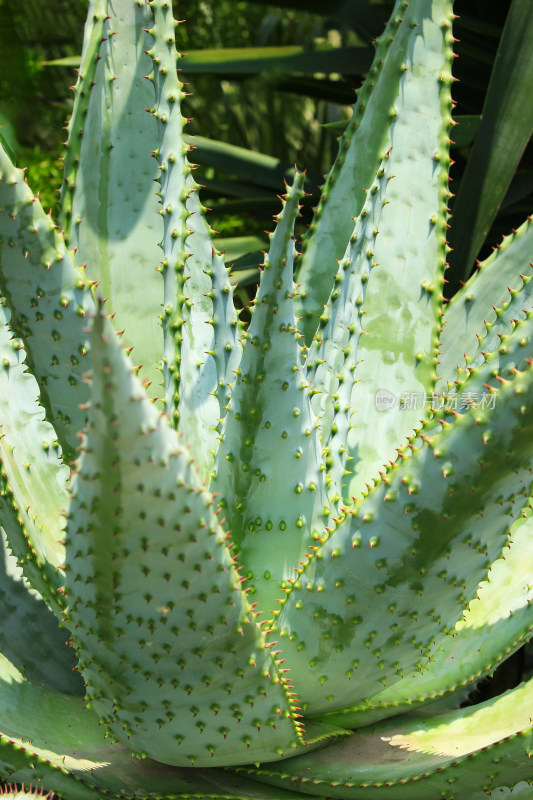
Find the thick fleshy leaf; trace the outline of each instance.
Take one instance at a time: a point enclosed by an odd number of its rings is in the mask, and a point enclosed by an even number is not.
[[[190,232],[185,244],[186,249],[185,276],[182,337],[180,359],[180,383],[178,413],[178,431],[182,433],[196,455],[204,479],[209,476],[213,467],[213,458],[217,448],[220,423],[225,415],[235,371],[238,367],[241,355],[238,319],[233,301],[233,290],[221,255],[214,249],[210,231],[205,221],[198,195],[198,186],[193,184],[186,206],[190,215],[187,222]]]
[[[66,65],[78,68],[78,79],[74,89],[76,97],[69,123],[70,132],[78,131],[78,136],[70,135],[64,158],[64,171],[60,202],[61,216],[60,221],[66,236],[70,234],[74,221],[72,215],[72,207],[77,167],[80,156],[84,129],[92,85],[94,80],[98,63],[101,59],[100,50],[104,36],[108,1],[104,0],[90,0],[89,13],[85,28],[83,50],[82,57],[70,57]]]
[[[297,757],[278,765],[266,765],[253,772],[254,776],[274,785],[304,790],[315,795],[351,800],[444,800],[483,800],[487,797],[501,797],[498,790],[527,782],[531,784],[524,795],[519,791],[517,796],[526,800],[533,790],[533,728],[531,714],[533,699],[533,678],[512,691],[479,705],[429,717],[416,715],[404,716],[364,729],[316,754]]]
[[[68,694],[83,695],[83,683],[78,672],[73,671],[76,667],[75,653],[67,644],[67,630],[59,628],[57,619],[34,589],[29,589],[15,558],[10,552],[4,534],[0,530],[0,653],[15,665],[25,677],[38,685]]]
[[[365,199],[365,190],[370,186],[393,136],[393,174],[398,174],[397,188],[400,204],[393,213],[397,228],[398,251],[395,256],[398,267],[389,269],[398,282],[404,277],[405,264],[415,256],[411,245],[400,246],[406,234],[426,230],[431,237],[444,238],[441,205],[445,203],[444,168],[447,164],[447,131],[450,119],[449,99],[452,13],[450,0],[415,0],[408,4],[397,0],[392,16],[383,34],[376,41],[376,54],[367,78],[358,95],[351,122],[340,141],[338,157],[324,184],[323,196],[305,241],[297,279],[302,286],[296,312],[303,317],[301,325],[308,344],[315,332],[322,309],[328,299],[338,260],[342,259],[353,228],[352,217],[359,215]],[[429,255],[430,249],[426,250],[427,264],[440,269],[438,259]],[[415,170],[420,194],[411,192]],[[434,275],[416,281],[416,287],[424,280],[433,285]],[[438,193],[427,206],[427,198],[434,188]],[[422,178],[421,169],[428,171],[428,175]],[[416,212],[422,201],[424,208]],[[433,288],[438,296],[438,285]]]
[[[241,566],[262,612],[268,617],[276,609],[288,580],[295,576],[294,568],[310,549],[325,539],[330,516],[320,442],[301,359],[293,307],[293,229],[302,193],[303,176],[299,173],[287,195],[265,262],[249,328],[245,337],[242,359],[237,374],[217,456],[212,489],[224,497],[221,502]]]
[[[434,384],[441,295],[446,254],[446,219],[449,124],[451,120],[451,3],[446,0],[410,4],[401,24],[410,26],[408,49],[394,105],[394,114],[391,130],[390,179],[385,192],[386,205],[381,216],[373,256],[377,265],[370,275],[362,308],[365,330],[359,341],[357,371],[350,404],[355,413],[354,425],[347,438],[351,475],[344,491],[345,500],[359,496],[368,482],[377,477],[379,468],[396,457],[396,452],[425,416],[415,404],[403,402],[403,398],[430,392]],[[416,173],[416,187],[413,191],[413,178]]]
[[[18,669],[0,654],[0,774],[3,780],[13,783],[29,785],[46,792],[50,791],[66,800],[95,800],[102,797],[170,798],[195,796],[199,798],[247,800],[252,797],[261,800],[301,800],[301,796],[287,790],[274,789],[243,777],[232,775],[221,769],[199,769],[170,767],[159,762],[132,756],[130,747],[112,742],[106,737],[95,713],[85,708],[81,699],[36,686],[26,679]]]
[[[84,406],[89,391],[83,380],[88,343],[86,315],[95,309],[89,283],[77,267],[72,253],[66,248],[64,240],[26,183],[23,172],[15,168],[4,151],[0,147],[0,289],[11,312],[10,325],[15,335],[22,338],[27,355],[27,364],[39,384],[41,402],[55,428],[65,461],[71,459],[78,442],[78,435],[85,425],[86,413]]]
[[[308,353],[306,362],[307,378],[313,390],[312,406],[320,422],[321,442],[327,453],[326,461],[334,495],[340,500],[349,473],[348,450],[346,445],[350,428],[357,423],[351,405],[353,385],[357,374],[356,369],[359,359],[359,342],[364,329],[364,300],[370,272],[376,265],[374,253],[380,218],[385,202],[384,198],[389,176],[389,158],[388,153],[367,196],[360,216],[356,220],[350,243],[335,278],[334,287],[320,320],[320,324]]]
[[[20,340],[15,339],[8,324],[9,311],[0,305],[0,420],[1,424],[0,459],[2,470],[0,500],[0,522],[8,537],[10,545],[31,584],[47,599],[58,613],[62,605],[61,588],[62,576],[57,572],[64,564],[64,548],[62,544],[65,512],[68,504],[67,484],[70,470],[62,464],[54,429],[44,418],[44,410],[38,405],[39,389],[34,377],[26,371],[25,354]]]
[[[441,647],[420,672],[405,678],[373,697],[328,718],[344,726],[359,726],[391,714],[399,713],[417,703],[431,701],[494,670],[500,661],[528,639],[533,631],[533,613],[531,577],[533,568],[533,552],[531,548],[531,499],[528,499],[509,531],[509,541],[500,559],[494,562],[486,579],[481,584],[474,599],[462,619],[442,642]],[[489,354],[483,344],[492,337],[492,330],[479,345],[483,360],[479,367],[471,369],[469,375],[458,382],[444,399],[445,406],[455,413],[466,413],[470,407],[491,408],[501,399],[496,390],[501,383],[511,381],[516,370],[524,370],[533,360],[533,312],[528,312],[524,320],[515,320],[510,334],[495,336],[499,346]]]
[[[533,636],[533,587],[530,583],[533,567],[531,499],[511,526],[509,540],[500,558],[492,564],[486,580],[482,581],[464,616],[444,640],[440,648],[422,670],[406,676],[370,699],[366,699],[352,708],[324,717],[328,721],[347,727],[361,727],[385,718],[416,709],[417,705],[437,702],[449,693],[456,692],[460,694],[471,689],[479,679],[493,673],[502,662]]]
[[[374,489],[342,520],[327,542],[316,551],[289,593],[276,622],[286,665],[298,675],[298,687],[303,709],[310,715],[349,707],[416,668],[421,668],[460,618],[492,562],[499,556],[514,518],[518,518],[529,492],[533,473],[532,426],[533,367],[527,363],[526,369],[496,391],[494,408],[472,408],[464,415],[441,410],[401,452],[397,463],[387,469]]]
[[[178,765],[212,766],[281,758],[302,742],[299,723],[295,721],[293,696],[248,603],[226,544],[226,535],[216,517],[216,502],[201,484],[190,455],[164,417],[159,414],[136,379],[114,336],[104,332],[103,319],[97,316],[92,341],[94,371],[90,420],[68,517],[67,536],[67,624],[72,633],[87,687],[87,697],[112,735],[160,762]]]
[[[158,122],[160,144],[157,154],[160,170],[160,195],[164,225],[162,270],[164,282],[164,309],[161,317],[164,341],[163,371],[165,407],[179,431],[183,432],[204,478],[210,474],[217,442],[218,427],[228,400],[228,387],[240,356],[238,341],[238,320],[232,300],[233,294],[222,258],[214,249],[211,232],[206,222],[183,141],[184,120],[180,111],[180,100],[185,95],[176,71],[177,55],[174,38],[174,21],[170,4],[156,0],[151,5],[155,21],[149,32],[154,42],[149,52],[153,62],[152,78],[157,93],[153,113]]]
[[[479,269],[451,301],[445,310],[437,371],[439,377],[435,391],[443,394],[457,378],[459,369],[464,369],[467,357],[471,365],[478,366],[477,360],[473,361],[475,353],[479,351],[480,339],[484,341],[483,350],[489,346],[486,337],[490,325],[492,349],[497,346],[499,333],[509,333],[512,319],[524,318],[524,311],[533,308],[533,284],[531,280],[533,268],[530,264],[533,252],[533,221],[529,219],[512,234],[506,237],[492,255],[479,265]]]
[[[464,371],[460,371],[456,383],[444,397],[438,401],[448,407],[463,412],[471,405],[493,405],[496,401],[498,384],[510,379],[517,369],[524,369],[524,364],[533,362],[533,309],[522,313],[523,319],[515,319],[507,325],[511,328],[510,334],[494,333],[492,325],[487,325],[487,334],[479,343],[478,348]]]
[[[132,356],[136,364],[143,366],[143,376],[151,385],[149,392],[153,398],[162,398],[160,366],[163,350],[162,335],[158,320],[163,302],[163,281],[157,269],[161,259],[160,243],[163,229],[156,192],[157,165],[152,155],[158,146],[157,123],[147,111],[154,105],[154,86],[146,78],[152,63],[147,53],[152,41],[145,29],[150,27],[152,16],[149,5],[128,0],[93,0],[86,28],[80,73],[75,92],[75,105],[70,125],[61,207],[70,247],[77,247],[78,263],[87,263],[86,276],[99,283],[99,294],[106,298],[108,312],[115,315],[113,321],[116,330],[126,330],[126,343],[134,348]]]

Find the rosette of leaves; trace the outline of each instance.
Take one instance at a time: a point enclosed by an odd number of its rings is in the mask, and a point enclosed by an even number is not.
[[[247,329],[239,322],[222,256],[214,249],[183,139],[173,15],[168,0],[94,0],[90,6],[66,157],[59,225],[53,222],[4,150],[0,156],[1,414],[0,775],[9,787],[26,785],[73,800],[98,797],[415,798],[528,797],[532,780],[532,679],[490,700],[462,707],[466,692],[532,635],[532,562],[531,535],[533,348],[530,294],[531,221],[509,236],[447,306],[442,301],[447,250],[451,64],[453,48],[452,0],[399,0],[382,37],[300,255],[295,254],[294,231],[304,178],[297,171],[278,215]]]

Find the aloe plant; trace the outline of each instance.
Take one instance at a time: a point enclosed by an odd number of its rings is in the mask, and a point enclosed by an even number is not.
[[[241,325],[221,254],[214,249],[183,137],[172,10],[169,0],[91,1],[66,155],[59,226],[53,223],[4,149],[0,154],[1,411],[0,770],[7,797],[26,785],[73,800],[98,797],[395,798],[531,797],[533,679],[478,705],[463,703],[469,691],[533,633],[531,515],[533,353],[530,256],[533,230],[530,219],[506,239],[448,305],[442,302],[447,249],[453,0],[398,0],[372,64],[300,255],[295,253],[294,232],[305,176],[296,171],[269,243],[249,326]]]

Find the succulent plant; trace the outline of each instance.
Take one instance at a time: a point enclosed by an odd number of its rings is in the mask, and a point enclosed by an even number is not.
[[[452,0],[399,0],[382,37],[300,255],[295,252],[294,230],[305,177],[296,171],[270,241],[248,327],[240,323],[222,256],[214,249],[183,138],[182,87],[177,75],[172,8],[169,0],[91,0],[66,154],[60,225],[54,224],[4,150],[0,152],[1,391],[0,772],[9,797],[23,784],[73,800],[99,797],[330,798],[437,798],[532,797],[533,679],[479,704],[463,704],[470,691],[533,632],[531,518],[533,344],[531,307],[533,227],[529,219],[502,243],[448,305],[442,299],[447,254],[449,139],[451,122]]]

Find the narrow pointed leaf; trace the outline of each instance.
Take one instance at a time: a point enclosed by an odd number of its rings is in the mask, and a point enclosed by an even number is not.
[[[446,254],[445,238],[447,209],[448,135],[451,110],[451,3],[446,0],[409,5],[417,15],[410,20],[409,52],[394,103],[394,116],[391,128],[390,180],[385,193],[386,206],[381,216],[373,256],[377,265],[370,275],[363,306],[365,334],[360,339],[358,353],[359,363],[350,403],[355,412],[354,425],[347,438],[351,474],[344,491],[346,500],[360,495],[366,483],[375,478],[382,465],[395,458],[396,450],[420,423],[425,413],[414,403],[402,403],[402,398],[424,395],[431,391],[435,377],[435,360],[440,319],[440,303]],[[414,171],[417,175],[417,189],[412,191]],[[409,19],[407,11],[402,25]]]
[[[194,149],[194,161],[200,164],[211,166],[255,184],[279,191],[284,180],[292,179],[294,175],[294,168],[283,164],[279,159],[267,154],[255,152],[246,148],[196,135],[185,134],[184,139],[185,143]]]
[[[272,238],[248,330],[217,457],[213,491],[222,493],[224,511],[244,572],[257,595],[260,610],[270,616],[302,557],[326,536],[329,513],[319,438],[302,365],[293,308],[293,226],[302,192],[303,176],[298,174],[289,192]],[[290,464],[290,479],[286,478]]]
[[[213,469],[213,456],[217,448],[220,423],[225,416],[231,385],[241,357],[238,319],[233,302],[233,292],[222,257],[214,248],[210,231],[203,216],[204,210],[199,201],[197,185],[193,185],[186,206],[190,215],[187,222],[190,233],[185,244],[187,255],[185,274],[182,338],[180,357],[180,384],[178,414],[179,421],[178,430],[183,433],[191,448],[198,453],[197,459],[203,475],[206,479]]]
[[[254,257],[267,249],[267,241],[257,236],[245,236],[240,237],[217,238],[213,241],[217,249],[224,253],[225,257],[228,262],[234,261],[251,253]]]
[[[301,287],[296,313],[303,318],[301,325],[307,342],[311,341],[337,269],[337,263],[343,256],[353,228],[352,217],[359,215],[365,199],[364,189],[370,186],[388,147],[392,122],[397,131],[393,147],[399,154],[413,153],[414,160],[410,163],[410,187],[415,165],[426,151],[442,153],[443,142],[435,128],[440,128],[441,104],[439,97],[449,94],[451,43],[451,1],[416,0],[408,4],[398,0],[385,31],[376,41],[376,54],[367,78],[359,93],[350,124],[340,140],[338,157],[324,184],[324,194],[306,238],[297,280]],[[395,123],[406,86],[414,84],[416,96],[407,100],[410,115],[409,136],[414,136],[407,149],[400,132],[404,122]],[[432,202],[432,207],[424,217],[423,225],[431,229],[428,220],[438,210]],[[424,124],[411,120],[423,112]],[[437,170],[429,183],[439,182]],[[440,76],[443,81],[441,94],[437,90]],[[419,224],[413,215],[413,228]],[[424,65],[418,62],[419,57],[425,61]],[[450,114],[446,107],[445,118]]]
[[[445,309],[438,359],[436,393],[445,392],[457,377],[459,368],[465,368],[465,355],[471,360],[478,349],[480,338],[485,338],[489,326],[491,326],[493,340],[501,333],[509,332],[511,319],[524,317],[523,310],[529,310],[533,305],[532,295],[533,291],[531,258],[533,251],[533,222],[529,218],[512,234],[504,238],[501,244],[490,257],[480,264],[479,268]]]
[[[151,59],[145,52],[151,46],[151,38],[143,29],[150,27],[152,15],[148,4],[123,0],[113,3],[94,0],[85,36],[80,74],[76,88],[74,112],[70,124],[65,177],[61,202],[63,223],[67,228],[69,245],[77,248],[78,263],[87,263],[87,276],[98,283],[100,295],[106,298],[108,313],[116,314],[113,321],[116,330],[126,329],[126,343],[134,348],[132,356],[136,364],[143,366],[143,376],[151,384],[150,395],[161,400],[161,375],[158,367],[164,348],[158,320],[163,301],[163,282],[157,270],[161,257],[162,220],[158,214],[159,202],[156,193],[157,164],[151,154],[158,148],[157,123],[148,111],[154,105],[154,89],[147,77],[151,68]],[[137,153],[145,153],[144,159],[136,159]]]
[[[54,429],[44,418],[44,410],[38,405],[39,393],[38,385],[32,375],[26,371],[25,353],[19,340],[15,340],[8,324],[9,312],[0,305],[0,418],[1,422],[0,461],[2,469],[0,501],[0,522],[9,539],[10,546],[21,564],[25,575],[58,612],[62,605],[61,589],[62,573],[58,572],[64,565],[64,548],[62,544],[64,521],[62,517],[68,505],[67,483],[69,476],[68,468],[62,464]]]
[[[345,256],[340,262],[333,289],[320,320],[320,324],[308,353],[306,363],[308,379],[313,388],[312,406],[319,420],[322,444],[327,450],[328,473],[332,482],[332,491],[340,500],[350,467],[346,444],[351,427],[357,423],[351,404],[353,385],[356,379],[359,356],[359,343],[364,327],[364,298],[371,270],[376,264],[374,257],[376,237],[383,208],[385,192],[389,177],[389,159],[388,154],[370,190],[360,215],[357,219]]]
[[[372,61],[371,50],[366,47],[333,47],[328,44],[322,44],[313,50],[305,49],[299,45],[209,49],[198,51],[190,51],[184,57],[181,65],[184,73],[202,73],[230,75],[241,74],[255,74],[268,69],[279,73],[288,72],[308,73],[357,72],[364,72]]]
[[[67,238],[71,233],[74,222],[72,214],[72,206],[74,198],[77,167],[80,158],[85,120],[88,110],[91,89],[95,76],[98,63],[101,59],[100,51],[104,35],[108,4],[107,0],[90,0],[89,12],[85,28],[82,58],[76,57],[74,62],[71,56],[64,66],[72,66],[78,68],[78,79],[74,87],[75,101],[69,123],[70,134],[64,158],[64,169],[60,200],[61,217],[60,221]],[[72,135],[77,130],[78,136]]]
[[[214,249],[210,228],[206,222],[183,141],[184,120],[180,111],[180,100],[185,96],[176,72],[177,53],[175,48],[173,10],[166,2],[153,2],[154,24],[150,32],[154,43],[149,53],[153,61],[153,79],[156,91],[154,114],[158,122],[160,145],[157,156],[160,167],[160,194],[164,227],[162,246],[163,251],[164,307],[162,321],[164,342],[163,375],[166,410],[194,452],[203,477],[207,478],[211,470],[217,442],[218,427],[228,400],[228,386],[240,355],[237,317],[232,301],[233,295],[221,256]]]
[[[88,348],[86,315],[94,310],[94,303],[87,279],[77,267],[72,253],[66,248],[64,240],[26,183],[23,172],[15,168],[0,147],[0,289],[11,312],[10,325],[15,336],[22,338],[27,355],[27,364],[39,384],[41,402],[55,428],[65,461],[71,459],[78,444],[78,435],[85,425],[86,413],[84,406],[89,393],[82,377],[87,368],[85,361]]]

